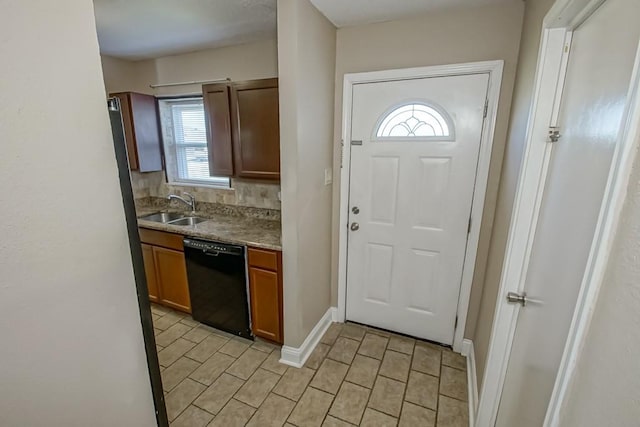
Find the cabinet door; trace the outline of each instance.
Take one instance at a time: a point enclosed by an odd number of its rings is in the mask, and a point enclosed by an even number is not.
[[[144,266],[147,283],[149,298],[149,300],[156,303],[160,302],[159,290],[156,275],[154,258],[153,253],[153,247],[149,245],[145,244],[141,244],[143,256]]]
[[[130,93],[131,110],[133,118],[133,124],[135,143],[137,150],[138,171],[143,172],[159,171],[163,169],[162,158],[162,152],[160,130],[157,102],[154,96],[136,93]]]
[[[232,99],[232,115],[234,119],[234,146],[236,175],[241,177],[279,180],[280,174],[279,104],[278,79],[262,79],[234,84]]]
[[[209,171],[211,176],[232,176],[234,172],[233,163],[233,156],[231,122],[229,92],[229,86],[226,84],[203,85],[203,98],[207,136],[207,141],[209,161]]]
[[[153,247],[153,252],[161,303],[178,310],[191,313],[190,298],[187,277],[185,258],[183,252],[157,247]]]
[[[255,335],[278,343],[283,343],[281,319],[281,294],[278,273],[254,267],[249,267],[249,275],[252,324],[252,328]]]
[[[155,96],[131,92],[110,94],[120,100],[120,105],[130,170],[137,170],[141,172],[159,171],[163,169],[161,139],[157,105]]]

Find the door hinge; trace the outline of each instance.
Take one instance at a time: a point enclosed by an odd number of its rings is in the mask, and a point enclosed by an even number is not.
[[[489,102],[487,98],[485,101],[483,116],[483,118],[486,118],[488,114],[488,102]]]
[[[551,127],[553,126],[549,127],[548,136],[548,141],[546,142],[551,142],[553,143],[558,142],[562,135],[560,133],[560,128],[558,127]]]
[[[472,219],[470,216],[468,223],[468,234],[470,233],[472,225]]]

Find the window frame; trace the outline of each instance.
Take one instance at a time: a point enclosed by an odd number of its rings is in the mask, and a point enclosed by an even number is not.
[[[212,176],[211,179],[190,179],[181,177],[177,166],[178,156],[178,145],[188,148],[188,146],[200,147],[200,144],[177,144],[174,134],[176,128],[172,116],[168,124],[165,115],[166,110],[171,112],[171,104],[183,101],[187,102],[196,100],[202,102],[204,107],[204,100],[202,94],[190,94],[188,95],[181,95],[157,97],[159,118],[159,122],[161,129],[161,134],[163,149],[165,157],[165,175],[167,183],[171,185],[181,186],[202,187],[221,189],[231,189],[231,178],[224,176]]]
[[[414,141],[436,141],[451,142],[456,140],[456,133],[455,124],[453,119],[442,106],[432,101],[425,99],[408,99],[392,105],[386,109],[379,117],[375,124],[371,138],[372,142],[385,142]],[[380,127],[390,114],[399,109],[407,106],[419,104],[433,110],[441,116],[448,128],[449,134],[441,136],[436,135],[432,136],[378,136],[378,132]]]

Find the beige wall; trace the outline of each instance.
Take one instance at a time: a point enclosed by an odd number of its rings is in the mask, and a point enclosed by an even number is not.
[[[523,6],[519,1],[499,5],[453,9],[409,19],[339,29],[337,37],[336,85],[334,141],[334,176],[332,246],[332,304],[337,305],[337,271],[340,177],[340,147],[342,120],[342,95],[343,75],[347,73],[490,60],[504,60],[505,64],[495,137],[477,260],[465,336],[473,338],[482,289],[506,136],[520,39]]]
[[[324,169],[331,167],[332,153],[336,31],[332,24],[306,0],[278,0],[278,64],[280,76],[280,110],[283,225],[282,232],[285,306],[284,315],[285,345],[298,348],[330,306],[331,298],[330,256],[331,252],[331,187],[324,185]]]
[[[102,65],[107,92],[133,91],[160,96],[198,94],[202,93],[201,84],[151,89],[149,84],[185,82],[229,78],[235,81],[278,77],[276,40],[266,40],[258,42],[163,57],[155,59],[133,62],[102,55]],[[281,187],[276,183],[251,180],[232,180],[232,189],[214,189],[203,187],[176,186],[167,184],[163,172],[140,173],[132,172],[132,181],[135,198],[154,197],[165,197],[169,194],[178,194],[185,191],[193,193],[199,201],[280,210],[280,203],[278,196]]]
[[[561,413],[561,425],[568,427],[623,426],[637,426],[640,419],[640,371],[638,367],[638,355],[640,351],[640,308],[640,203],[640,158],[637,154],[621,217],[604,280],[588,331],[585,344],[579,356],[575,374]]]
[[[517,72],[509,125],[509,130],[502,168],[498,197],[490,243],[482,293],[474,289],[474,297],[476,301],[480,298],[480,304],[475,319],[470,314],[467,324],[468,333],[472,332],[477,369],[478,381],[482,383],[492,326],[503,261],[511,218],[512,210],[520,168],[532,98],[543,19],[555,0],[537,0],[526,2]],[[475,333],[471,331],[475,322]]]
[[[0,54],[3,62],[0,83],[0,135],[3,151],[0,163],[0,192],[7,197],[0,216],[0,337],[0,426],[152,426],[156,424],[124,215],[103,84],[92,3],[88,1],[61,0],[56,2],[4,1],[0,18]]]

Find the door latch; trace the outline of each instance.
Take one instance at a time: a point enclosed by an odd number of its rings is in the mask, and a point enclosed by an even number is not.
[[[520,294],[513,292],[509,292],[506,297],[508,302],[514,304],[519,304],[523,307],[525,307],[528,301],[526,291],[521,294]]]
[[[558,142],[558,141],[561,137],[560,131],[558,127],[550,127],[548,133],[548,140],[553,143]]]

